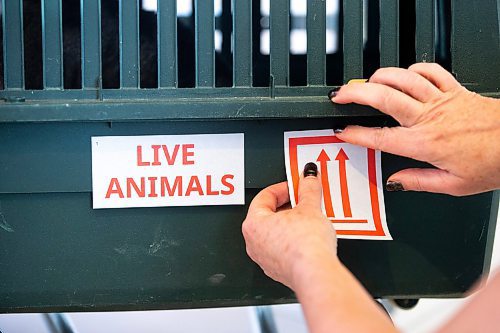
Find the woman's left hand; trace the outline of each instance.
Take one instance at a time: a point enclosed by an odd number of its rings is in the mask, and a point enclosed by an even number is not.
[[[266,275],[294,289],[294,283],[311,269],[318,269],[324,261],[337,261],[336,249],[337,245],[335,231],[330,221],[322,214],[321,207],[322,190],[319,178],[314,176],[309,176],[300,180],[298,205],[292,209],[283,208],[289,201],[288,187],[286,182],[279,183],[268,187],[260,192],[254,199],[251,204],[246,218],[242,225],[242,229],[246,244],[247,253],[264,271]]]

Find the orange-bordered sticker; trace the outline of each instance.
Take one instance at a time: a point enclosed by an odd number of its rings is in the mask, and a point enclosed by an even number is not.
[[[299,179],[305,163],[314,162],[318,165],[323,189],[323,198],[322,207],[325,214],[332,222],[339,238],[371,239],[386,240],[392,239],[387,226],[381,179],[381,173],[380,152],[375,150],[348,144],[336,137],[332,130],[285,132],[285,152],[287,175],[292,206],[298,205]]]

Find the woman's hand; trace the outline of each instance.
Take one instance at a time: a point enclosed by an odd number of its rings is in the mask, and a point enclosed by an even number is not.
[[[288,188],[285,182],[273,185],[260,192],[252,202],[242,228],[249,256],[262,268],[267,275],[293,289],[303,308],[310,332],[318,333],[329,332],[395,332],[396,330],[389,319],[356,279],[339,260],[336,253],[337,245],[335,232],[330,221],[321,213],[321,184],[317,176],[311,175],[300,179],[298,204],[294,209],[283,208],[289,201]],[[304,174],[309,174],[306,169]]]
[[[289,202],[289,194],[286,181],[268,187],[260,192],[251,203],[247,216],[242,226],[247,252],[251,259],[258,263],[267,275],[293,289],[297,280],[302,279],[309,269],[319,269],[324,262],[337,261],[336,249],[337,245],[335,231],[330,222],[322,213],[321,208],[322,190],[320,180],[314,176],[309,176],[300,180],[298,205],[292,209],[282,207]]]
[[[472,194],[500,188],[500,100],[483,97],[467,90],[456,81],[453,76],[440,66],[432,63],[421,63],[410,66],[408,70],[397,68],[381,68],[364,84],[348,84],[330,95],[332,102],[340,104],[355,103],[371,106],[395,118],[402,126],[390,128],[368,128],[357,126],[349,126],[336,136],[347,142],[427,162],[437,167],[437,169],[407,169],[398,172],[389,177],[387,184],[389,190],[409,190],[442,193],[460,196]]]

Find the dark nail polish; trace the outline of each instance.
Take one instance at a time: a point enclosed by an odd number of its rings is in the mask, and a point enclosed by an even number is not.
[[[334,132],[335,134],[339,134],[343,132],[344,130],[345,129],[337,128],[339,129],[335,129]]]
[[[335,87],[337,88],[333,88],[330,92],[329,90],[328,97],[331,101],[332,98],[336,97],[337,93],[340,89],[342,87]]]
[[[390,192],[400,191],[404,191],[404,187],[403,186],[400,182],[394,181],[388,181],[386,184],[386,190]]]
[[[304,177],[312,176],[316,177],[317,175],[318,169],[316,164],[312,162],[310,162],[305,165],[303,173]]]

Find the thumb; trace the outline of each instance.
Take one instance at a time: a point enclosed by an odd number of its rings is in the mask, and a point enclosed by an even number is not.
[[[308,206],[309,209],[321,209],[322,188],[321,183],[319,177],[320,175],[317,169],[316,163],[310,162],[305,165],[303,173],[300,178],[298,192],[298,205],[302,207]]]
[[[446,171],[438,169],[426,169],[412,168],[399,171],[389,177],[386,185],[387,191],[398,191],[402,190],[413,191],[423,191],[427,192],[448,194],[458,196],[466,194],[465,184],[463,179]]]

